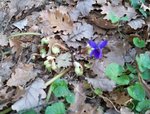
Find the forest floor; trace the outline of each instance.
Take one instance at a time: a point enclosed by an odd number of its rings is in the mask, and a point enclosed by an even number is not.
[[[150,16],[150,0],[0,0],[0,114],[150,114]]]

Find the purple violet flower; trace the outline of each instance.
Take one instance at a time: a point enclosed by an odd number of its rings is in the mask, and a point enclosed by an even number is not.
[[[97,44],[92,40],[91,40],[87,43],[89,44],[92,49],[93,47],[93,49],[90,54],[90,58],[91,56],[92,58],[93,54],[96,59],[101,59],[102,57],[102,50],[105,46],[106,47],[108,41],[106,40],[104,40],[102,41]]]

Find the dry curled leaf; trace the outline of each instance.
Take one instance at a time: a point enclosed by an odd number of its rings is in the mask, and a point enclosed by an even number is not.
[[[107,20],[101,18],[99,14],[98,16],[96,12],[91,12],[89,16],[88,17],[88,22],[92,24],[93,25],[94,23],[94,25],[103,29],[114,29],[118,27]]]
[[[137,29],[142,27],[145,23],[145,21],[143,19],[139,18],[134,20],[133,20],[128,23],[129,26],[135,30],[137,30]]]
[[[46,96],[46,94],[44,90],[43,89],[45,88],[45,84],[43,80],[39,78],[35,80],[32,84],[32,85],[27,88],[26,87],[26,92],[24,96],[19,100],[12,105],[11,107],[12,109],[18,111],[16,112],[23,110],[32,108],[37,106],[41,104],[42,102],[42,98],[43,100]]]
[[[61,54],[56,58],[56,61],[58,68],[64,67],[68,67],[68,66],[72,65],[71,60],[71,54],[69,52],[65,52],[67,53]]]
[[[11,46],[12,48],[12,53],[15,53],[16,52],[17,57],[21,52],[23,48],[22,44],[24,44],[19,40],[21,39],[15,38],[11,38],[13,39],[9,39],[10,48]]]
[[[27,19],[22,19],[24,20],[21,20],[17,22],[13,23],[14,26],[18,28],[18,29],[22,31],[23,30],[26,25],[27,27],[28,21]]]
[[[37,73],[38,72],[34,71],[33,66],[33,64],[27,64],[19,63],[15,70],[15,73],[12,73],[11,78],[7,81],[7,85],[10,86],[19,86],[24,85],[29,81],[32,79],[34,79],[36,77]]]

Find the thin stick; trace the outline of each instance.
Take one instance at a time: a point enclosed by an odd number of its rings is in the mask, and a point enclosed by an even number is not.
[[[48,86],[56,80],[61,77],[69,71],[70,71],[71,67],[70,67],[66,69],[59,74],[55,76],[51,79],[45,83],[46,87]]]
[[[115,110],[116,110],[119,114],[120,112],[116,107],[112,101],[106,97],[105,97],[101,95],[99,95],[100,97],[110,102],[113,106]]]

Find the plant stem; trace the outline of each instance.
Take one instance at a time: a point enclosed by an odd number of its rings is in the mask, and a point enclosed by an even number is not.
[[[8,108],[0,112],[0,114],[6,114],[12,110],[11,107]]]
[[[59,74],[55,76],[51,79],[45,83],[46,87],[48,86],[56,80],[61,77],[69,71],[70,71],[71,67],[68,68],[64,70]]]
[[[50,85],[48,92],[46,99],[46,103],[48,103],[52,92],[51,86]]]
[[[113,106],[115,110],[119,113],[121,112],[116,108],[116,107],[112,101],[106,97],[102,95],[100,95],[98,96],[110,102]]]
[[[15,33],[10,35],[9,38],[14,37],[26,35],[42,35],[40,33],[30,32],[24,32],[22,33]]]

